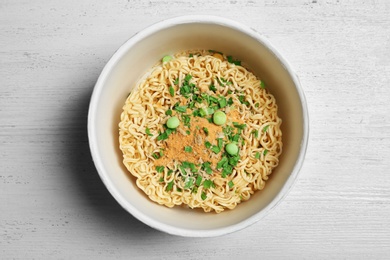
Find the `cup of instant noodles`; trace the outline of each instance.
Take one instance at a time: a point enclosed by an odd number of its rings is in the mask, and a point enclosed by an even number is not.
[[[122,207],[140,221],[158,230],[174,235],[193,237],[209,237],[223,235],[245,228],[259,221],[285,197],[296,179],[304,159],[308,140],[308,112],[304,94],[297,77],[288,63],[271,43],[252,29],[235,21],[219,17],[198,15],[177,17],[159,22],[139,32],[122,45],[107,63],[98,79],[91,98],[88,119],[88,131],[91,153],[99,175],[109,191]]]

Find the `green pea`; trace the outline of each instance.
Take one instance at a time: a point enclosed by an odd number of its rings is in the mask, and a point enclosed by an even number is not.
[[[226,114],[224,112],[220,111],[216,111],[213,115],[213,122],[217,125],[221,125],[225,124],[226,120]]]
[[[163,63],[168,62],[173,59],[172,58],[172,57],[168,55],[166,57],[165,55],[162,59],[162,61]]]
[[[175,116],[174,116],[172,117],[171,117],[168,119],[166,124],[168,128],[173,129],[177,128],[178,127],[180,123],[179,119]]]
[[[230,154],[231,155],[235,155],[237,154],[239,149],[237,145],[233,142],[234,143],[230,143],[225,146],[225,148],[226,152]]]

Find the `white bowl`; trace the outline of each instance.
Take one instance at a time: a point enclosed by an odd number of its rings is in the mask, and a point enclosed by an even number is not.
[[[237,22],[220,17],[210,16],[183,16],[166,20],[153,25],[139,32],[122,45],[112,57],[104,68],[95,86],[91,99],[88,118],[88,131],[91,153],[99,175],[109,191],[122,207],[139,220],[156,229],[175,235],[195,237],[208,237],[226,234],[242,229],[258,221],[280,202],[290,189],[303,162],[308,140],[308,115],[306,102],[298,79],[288,63],[270,43],[252,29]],[[118,129],[122,107],[129,92],[141,76],[165,55],[189,49],[213,49],[231,55],[237,59],[245,62],[253,72],[267,83],[267,88],[275,96],[279,109],[279,115],[282,119],[283,149],[279,165],[273,172],[264,189],[255,193],[248,201],[240,204],[233,210],[227,210],[219,214],[211,213],[177,207],[169,208],[154,203],[137,187],[133,178],[122,164],[122,154],[119,148]]]

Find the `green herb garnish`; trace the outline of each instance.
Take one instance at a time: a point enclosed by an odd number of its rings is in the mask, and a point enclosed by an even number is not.
[[[269,152],[266,148],[263,153],[264,155],[264,156]]]
[[[237,60],[234,60],[232,56],[227,56],[227,59],[229,63],[233,63],[233,64],[241,66],[239,65],[241,65],[241,61]]]
[[[195,182],[196,186],[200,186],[202,181],[202,176],[201,175],[197,175],[196,180]]]
[[[194,179],[191,177],[187,177],[185,181],[185,184],[184,189],[190,189],[193,185]]]
[[[176,106],[174,109],[179,112],[184,113],[186,112],[187,108],[187,106]]]
[[[216,87],[212,84],[209,86],[209,90],[213,91],[215,93],[217,91]]]
[[[267,88],[266,87],[265,83],[262,81],[260,83],[260,87],[263,89]]]
[[[228,185],[231,189],[234,185],[234,184],[232,180],[228,182]]]
[[[173,110],[169,109],[164,113],[167,114],[165,115],[172,116],[172,111]]]
[[[154,135],[150,133],[150,130],[147,126],[145,132],[148,136],[152,136]]]
[[[184,148],[185,152],[191,153],[193,150],[191,146],[185,146]]]
[[[207,137],[209,135],[209,131],[208,128],[204,127],[203,126],[203,130]]]
[[[203,183],[203,185],[205,189],[209,189],[210,187],[214,187],[215,185],[212,180],[205,180]]]
[[[157,172],[160,173],[164,172],[164,166],[157,166],[155,167]]]
[[[255,157],[257,159],[261,158],[260,157],[260,153],[258,152],[256,152]]]
[[[268,130],[269,126],[268,124],[267,126],[265,126],[262,130],[262,132],[266,132]]]
[[[175,92],[173,86],[170,86],[169,88],[169,92],[172,97],[174,97]]]
[[[213,172],[210,165],[211,165],[210,162],[205,162],[202,164],[202,168],[208,175],[209,173],[209,175],[213,173]]]
[[[216,154],[220,152],[222,150],[217,146],[213,145],[211,148],[212,151]]]
[[[173,181],[169,182],[166,188],[166,191],[171,191],[173,189],[174,181],[172,180]]]

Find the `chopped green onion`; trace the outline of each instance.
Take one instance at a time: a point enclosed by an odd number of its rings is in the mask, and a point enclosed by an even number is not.
[[[176,86],[179,82],[179,78],[176,78],[174,82],[173,82]]]
[[[167,175],[170,176],[173,172],[173,170],[169,169]]]
[[[264,155],[264,156],[269,152],[266,148],[263,153]]]
[[[185,181],[185,184],[184,189],[190,189],[193,185],[194,179],[191,177],[187,177]]]
[[[171,116],[172,115],[172,111],[173,110],[169,109],[165,112],[166,115]]]
[[[213,109],[209,107],[207,108],[201,108],[199,111],[200,116],[203,117],[207,116],[208,115],[212,115],[214,113],[214,109]]]
[[[249,105],[249,102],[245,100],[245,95],[238,95],[238,98],[241,104],[248,105]]]
[[[179,112],[184,113],[186,112],[187,108],[187,106],[176,106],[174,109]]]
[[[216,154],[220,152],[222,150],[217,146],[213,145],[211,148],[212,151]]]
[[[222,157],[222,158],[217,164],[216,168],[218,169],[222,168],[226,166],[228,162],[228,158],[225,156]]]
[[[223,148],[223,139],[221,138],[217,138],[217,140],[218,148],[221,149]]]
[[[205,144],[206,148],[210,148],[212,145],[210,142],[206,141]]]
[[[188,74],[187,74],[184,79],[184,81],[188,83],[189,81],[192,77],[192,75]]]
[[[174,96],[175,92],[175,91],[173,87],[174,86],[170,86],[169,88],[169,92],[172,97]]]
[[[163,57],[162,60],[163,63],[170,62],[168,61],[172,60],[172,56],[168,55],[167,55]]]
[[[265,83],[262,81],[260,83],[260,87],[263,89],[267,88],[266,87]]]
[[[209,135],[209,131],[208,128],[204,127],[203,126],[203,130],[207,137]]]
[[[269,126],[268,124],[267,126],[265,126],[262,130],[262,132],[266,132],[268,130]]]
[[[169,191],[173,189],[174,181],[172,180],[173,181],[169,182],[166,188],[166,191]]]
[[[186,134],[189,135],[190,135],[191,131],[190,133],[190,130],[186,130]]]
[[[202,164],[202,168],[208,175],[209,173],[209,175],[213,173],[213,172],[210,166],[210,162],[205,162]]]
[[[232,180],[228,182],[228,185],[231,189],[234,185],[234,184]]]
[[[230,139],[234,142],[238,142],[240,138],[240,135],[238,134],[236,134]]]
[[[157,166],[155,167],[157,172],[160,173],[162,173],[164,170],[164,166]]]
[[[260,157],[260,153],[258,152],[256,152],[255,157],[257,159],[261,158]]]
[[[184,148],[185,152],[191,153],[193,150],[191,146],[185,146]]]
[[[161,133],[157,138],[157,141],[165,140],[168,139],[168,133],[166,132]]]
[[[236,65],[241,65],[241,61],[237,60],[234,60],[232,56],[227,56],[227,59],[229,63],[232,63]]]
[[[233,100],[232,97],[230,97],[227,102],[227,105],[230,106],[233,104]]]
[[[154,135],[150,133],[150,130],[147,126],[145,132],[148,136],[152,136]]]
[[[212,84],[209,86],[209,90],[213,91],[215,93],[217,91],[216,87]]]
[[[206,200],[207,198],[207,196],[205,192],[202,192],[201,197],[202,200]]]
[[[228,160],[230,165],[232,166],[236,166],[237,165],[240,158],[238,155],[238,154],[236,155],[231,157],[230,156]]]
[[[200,185],[202,181],[202,176],[200,175],[198,175],[196,179],[196,183],[195,181],[196,186],[200,186]]]
[[[231,165],[227,165],[223,168],[221,176],[224,178],[228,175],[230,175],[233,171],[233,167]]]
[[[223,96],[222,95],[218,101],[220,109],[221,108],[223,108],[227,106],[227,101],[225,97]]]
[[[207,189],[213,186],[214,186],[213,183],[213,181],[211,180],[205,180],[203,183],[204,188]]]
[[[246,128],[246,124],[240,124],[236,122],[233,122],[234,127],[239,128],[237,129],[242,129]]]
[[[252,133],[254,134],[255,138],[258,138],[258,130],[253,130]]]
[[[223,53],[215,50],[207,50],[211,53],[217,53],[223,55]]]
[[[190,116],[188,115],[182,115],[181,117],[183,121],[183,124],[188,127],[190,127]]]

